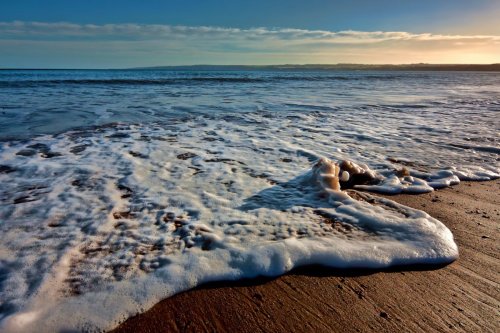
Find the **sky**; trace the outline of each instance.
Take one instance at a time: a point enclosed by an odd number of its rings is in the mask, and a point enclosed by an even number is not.
[[[167,65],[214,64],[275,64],[394,63],[500,63],[500,0],[285,0],[255,0],[251,1],[225,0],[26,0],[8,1],[0,0],[0,68],[122,68]]]

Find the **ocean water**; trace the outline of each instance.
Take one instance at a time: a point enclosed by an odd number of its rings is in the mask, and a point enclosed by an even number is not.
[[[269,72],[183,72],[145,71],[0,71],[0,328],[7,332],[100,331],[110,329],[129,316],[144,311],[163,298],[210,281],[241,279],[260,275],[277,276],[301,265],[318,264],[341,268],[383,268],[395,265],[450,263],[459,256],[452,234],[443,224],[425,213],[378,197],[375,193],[427,192],[466,180],[490,180],[500,176],[500,73],[444,72]],[[351,169],[342,168],[339,173],[335,163],[348,160],[358,165]],[[337,175],[343,191],[335,191]]]

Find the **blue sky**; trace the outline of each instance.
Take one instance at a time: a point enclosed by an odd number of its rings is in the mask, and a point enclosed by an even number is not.
[[[0,2],[0,67],[124,67],[177,64],[212,63],[224,64],[315,63],[357,62],[368,63],[445,62],[451,63],[468,62],[499,62],[500,46],[498,38],[500,34],[500,0],[422,0],[418,1],[392,0],[327,1],[323,0],[254,1],[200,0],[152,0],[148,1],[128,0],[115,1],[103,0],[18,0]]]

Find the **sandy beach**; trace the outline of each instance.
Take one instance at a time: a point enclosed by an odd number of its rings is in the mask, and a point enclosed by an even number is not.
[[[112,332],[297,332],[301,331],[316,332],[414,332],[423,331],[494,332],[499,330],[500,291],[498,280],[500,272],[498,233],[500,218],[500,180],[487,182],[463,182],[456,186],[421,195],[403,195],[389,196],[393,200],[414,208],[423,210],[444,223],[453,233],[460,250],[460,259],[445,267],[407,267],[380,272],[361,270],[338,270],[319,267],[304,267],[277,278],[215,283],[173,296],[157,304],[145,313],[131,318]]]

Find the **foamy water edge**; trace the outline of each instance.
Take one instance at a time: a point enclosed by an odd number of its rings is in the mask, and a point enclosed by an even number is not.
[[[449,263],[457,258],[458,251],[451,232],[441,223],[423,212],[365,194],[355,199],[324,187],[311,165],[321,158],[336,160],[351,159],[375,171],[380,177],[378,184],[358,185],[359,189],[395,193],[407,192],[420,193],[458,183],[460,179],[483,180],[499,178],[498,165],[452,165],[453,155],[443,156],[451,168],[432,170],[403,157],[391,159],[377,151],[365,152],[347,141],[332,141],[330,133],[320,128],[325,118],[313,115],[298,115],[293,118],[270,119],[261,114],[249,114],[237,122],[216,120],[201,117],[168,125],[120,125],[79,132],[68,132],[55,137],[41,136],[27,141],[3,143],[0,152],[3,166],[0,217],[4,238],[0,246],[2,270],[6,277],[2,297],[12,309],[1,323],[6,331],[54,331],[67,328],[88,331],[110,329],[131,315],[144,311],[161,299],[210,281],[239,279],[261,275],[276,276],[302,265],[317,264],[342,268],[383,268],[396,265]],[[407,174],[397,176],[404,165],[408,170]],[[300,117],[300,131],[295,127]]]

